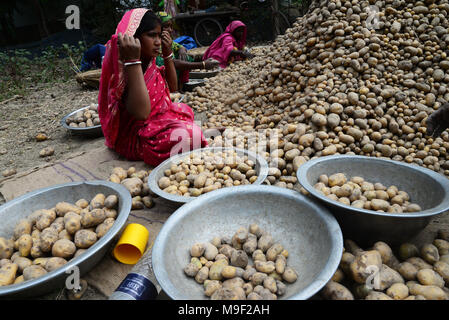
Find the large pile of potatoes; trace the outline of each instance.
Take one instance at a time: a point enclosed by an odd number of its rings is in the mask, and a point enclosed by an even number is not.
[[[138,170],[132,166],[127,169],[120,167],[114,167],[112,171],[108,180],[109,181],[123,185],[130,193],[132,198],[132,210],[140,210],[145,208],[152,208],[154,204],[153,198],[158,196],[150,191],[148,184],[148,177],[152,170]]]
[[[79,111],[75,114],[71,116],[66,119],[66,123],[69,127],[78,128],[87,128],[96,126],[101,125],[98,113],[98,104],[91,104],[90,106],[83,109]]]
[[[12,238],[0,237],[0,286],[11,285],[38,278],[65,265],[68,261],[81,255],[109,231],[113,225],[117,216],[118,198],[115,194],[107,196],[100,193],[92,198],[90,202],[85,199],[80,199],[74,204],[66,202],[58,202],[54,208],[37,210],[26,218],[20,220],[15,227]]]
[[[298,274],[292,267],[287,265],[288,252],[281,243],[275,241],[271,235],[263,230],[256,224],[251,224],[248,228],[240,227],[232,237],[215,237],[210,242],[194,244],[190,250],[191,261],[183,268],[186,275],[194,278],[196,282],[203,285],[205,295],[213,300],[276,300],[278,296],[284,295],[286,291],[286,284],[293,283],[297,280]]]
[[[186,93],[186,102],[199,112],[205,112],[208,119],[203,128],[226,127],[245,131],[272,130],[278,133],[278,143],[267,149],[272,167],[279,169],[269,183],[274,184],[288,180],[294,181],[295,172],[290,169],[294,162],[296,166],[314,157],[336,154],[353,154],[377,157],[384,157],[416,164],[449,176],[449,135],[446,130],[440,137],[434,139],[426,135],[425,121],[430,114],[449,99],[449,64],[447,57],[449,18],[449,0],[416,1],[394,0],[373,1],[317,0],[312,2],[307,14],[299,18],[288,31],[252,60],[234,63],[191,93]],[[374,29],[370,25],[370,13],[366,11],[372,4],[379,8],[379,24]],[[288,158],[286,148],[293,150]]]
[[[170,168],[164,171],[164,176],[158,180],[158,187],[165,192],[176,195],[191,197],[196,197],[209,192],[226,187],[243,185],[247,185],[255,182],[258,177],[256,169],[256,163],[250,159],[245,155],[238,155],[236,151],[232,150],[216,151],[205,150],[198,152],[194,152],[177,162],[172,164]]]
[[[421,207],[418,204],[410,202],[410,197],[408,193],[393,185],[388,187],[378,182],[374,183],[367,181],[362,177],[356,176],[348,178],[344,173],[336,173],[329,176],[323,174],[319,177],[318,181],[314,186],[314,188],[330,199],[356,208],[384,212],[393,213],[416,212],[421,211]]]
[[[380,241],[376,242],[372,247],[366,250],[361,249],[354,241],[347,239],[339,267],[333,277],[325,286],[320,293],[324,299],[339,300],[352,300],[356,299],[375,300],[449,300],[449,233],[440,231],[432,243],[427,243],[417,246],[411,243],[405,243],[399,246],[396,253],[392,249],[387,243]]]

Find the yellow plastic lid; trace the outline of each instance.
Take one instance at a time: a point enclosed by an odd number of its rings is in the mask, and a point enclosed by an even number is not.
[[[149,232],[142,224],[132,223],[127,225],[113,251],[114,257],[120,262],[126,264],[136,264],[140,258],[141,258],[145,251],[149,236]]]

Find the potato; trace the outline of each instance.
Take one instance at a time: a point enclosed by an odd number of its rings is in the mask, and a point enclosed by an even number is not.
[[[111,218],[116,219],[118,214],[116,209],[111,209],[106,208],[102,209],[104,210],[106,216],[106,220],[108,218]]]
[[[259,238],[261,237],[263,233],[260,227],[258,226],[260,225],[255,224],[251,224],[249,227],[249,231],[250,233],[255,235],[258,239]]]
[[[0,259],[10,259],[14,252],[14,241],[10,239],[5,239],[7,238],[0,237]]]
[[[339,283],[333,281],[329,281],[323,288],[320,293],[325,299],[330,300],[354,300],[354,296],[353,295],[346,287]]]
[[[364,252],[354,241],[349,239],[345,239],[344,242],[344,247],[347,251],[355,256],[359,254],[360,253]]]
[[[83,209],[87,208],[89,206],[89,202],[85,199],[79,199],[79,200],[75,202],[75,205],[80,208]]]
[[[275,265],[273,261],[265,261],[267,262],[257,260],[256,262],[255,260],[255,267],[258,272],[262,272],[268,274],[273,273],[271,272],[275,271]],[[284,274],[286,272],[285,270]]]
[[[355,260],[355,256],[352,253],[348,252],[343,252],[340,262],[339,266],[346,275],[351,275],[350,264]]]
[[[19,276],[15,279],[14,284],[19,284],[25,281],[24,278],[24,277],[25,276],[21,275]]]
[[[69,212],[65,214],[64,219],[64,227],[70,235],[74,235],[77,231],[81,229],[82,225],[81,222],[82,216],[73,212]]]
[[[222,285],[220,281],[214,280],[205,280],[204,285],[204,292],[206,296],[211,297],[214,293],[216,291],[221,288],[222,288]]]
[[[266,273],[260,272],[255,272],[249,279],[251,283],[254,287],[262,284],[266,277],[268,277]]]
[[[140,195],[142,189],[143,183],[139,178],[126,178],[128,179],[124,179],[121,183],[131,194],[132,198],[133,197]]]
[[[423,269],[431,269],[432,267],[432,265],[428,263],[419,257],[411,257],[406,260],[406,262],[408,262],[414,265],[418,270]]]
[[[41,251],[45,253],[50,252],[54,243],[59,239],[59,235],[57,231],[54,229],[49,227],[43,230],[40,235],[40,242],[39,246]]]
[[[199,270],[195,276],[195,280],[199,283],[201,284],[204,283],[205,280],[207,280],[209,273],[209,268],[205,266]]]
[[[57,217],[49,227],[50,228],[54,229],[57,233],[62,232],[60,231],[64,230],[64,217]]]
[[[366,296],[365,300],[393,300],[391,297],[386,294],[382,292],[372,291],[371,293]]]
[[[267,234],[265,234],[260,237],[258,241],[258,249],[262,250],[265,253],[274,243],[274,241],[271,235]]]
[[[242,288],[245,282],[244,281],[244,280],[238,277],[235,277],[231,279],[224,280],[222,284],[224,289],[225,288],[233,289],[237,287],[238,287]]]
[[[111,228],[115,222],[115,219],[111,218],[106,218],[102,223],[97,226],[95,231],[96,233],[98,238],[100,238],[104,236]]]
[[[284,273],[282,275],[283,280],[284,280],[289,283],[293,283],[297,280],[298,276],[296,271],[291,267],[286,266]]]
[[[238,300],[238,294],[234,291],[230,289],[226,288],[220,288],[214,292],[211,297],[211,300]]]
[[[218,249],[213,244],[209,243],[204,243],[203,246],[204,244],[205,249],[203,254],[206,259],[209,260],[214,260],[218,253]]]
[[[69,212],[73,212],[79,214],[80,214],[82,209],[75,205],[71,204],[67,202],[60,202],[56,204],[55,210],[57,215],[59,216],[63,216],[67,213]]]
[[[69,232],[65,229],[58,233],[58,239],[66,239],[72,241],[73,239],[72,235],[68,233]]]
[[[234,250],[231,255],[231,259],[230,261],[233,266],[244,268],[247,266],[248,262],[248,257],[245,251],[241,250]]]
[[[393,254],[392,250],[389,245],[384,242],[380,241],[378,241],[373,245],[373,249],[378,251],[380,253],[382,261],[382,263],[388,265],[390,261],[392,258]]]
[[[248,255],[252,255],[255,250],[257,249],[258,241],[257,236],[251,233],[249,235],[248,233],[248,238],[246,242],[243,244],[242,248]]]
[[[142,199],[142,201],[146,208],[151,209],[151,208],[154,207],[154,203],[155,204],[153,200],[150,196],[144,196]]]
[[[38,265],[31,265],[23,270],[23,273],[24,281],[26,281],[38,278],[46,274],[48,272],[44,268]]]
[[[373,272],[381,270],[382,264],[381,256],[379,252],[375,250],[365,251],[356,256],[354,260],[350,265],[350,270],[352,277],[357,283],[364,284],[369,276],[372,275]]]
[[[421,249],[420,253],[422,258],[427,262],[430,264],[432,264],[438,261],[440,257],[439,256],[439,252],[437,247],[432,244],[425,244]]]
[[[409,287],[410,294],[415,295],[420,295],[424,296],[427,300],[446,300],[446,295],[444,291],[439,287],[435,286],[426,286],[418,284],[414,284],[410,286]]]
[[[74,242],[77,248],[84,249],[86,249],[92,246],[97,240],[97,236],[95,232],[84,229],[81,229],[75,233]]]
[[[197,243],[193,245],[190,250],[190,255],[193,257],[201,257],[206,249],[204,244],[202,243]]]
[[[73,258],[75,258],[81,255],[87,251],[87,249],[77,249],[77,250],[74,255]]]
[[[6,264],[0,268],[0,287],[2,286],[6,286],[14,283],[15,277],[16,279],[16,274],[18,270],[18,265],[14,263],[8,263]]]
[[[415,257],[419,255],[419,250],[414,244],[408,243],[403,243],[405,244],[401,244],[399,248],[399,258],[403,261],[404,261],[412,257]]]
[[[30,255],[32,246],[33,244],[33,240],[30,234],[23,234],[18,240],[18,251],[19,251],[21,256],[24,257],[26,257]]]
[[[422,269],[418,271],[417,276],[417,280],[418,280],[420,284],[428,286],[436,286],[442,288],[443,288],[445,284],[444,280],[438,273],[431,269]]]
[[[100,193],[96,195],[95,195],[93,199],[91,200],[90,205],[92,209],[97,209],[101,208],[105,206],[105,200],[106,198],[104,194]]]
[[[97,209],[94,209],[91,211],[84,213],[81,214],[81,224],[83,228],[88,228],[95,227],[100,224],[106,219],[106,215],[103,209]]]
[[[380,279],[380,290],[383,291],[388,288],[395,283],[404,283],[404,280],[400,274],[396,271],[384,264],[383,263],[379,273]]]
[[[112,170],[112,174],[114,174],[121,180],[123,180],[127,178],[128,176],[128,172],[124,169],[120,167],[114,167]]]
[[[419,270],[416,266],[408,262],[403,262],[399,265],[399,269],[398,271],[405,280],[416,280],[416,276]]]
[[[13,238],[15,240],[19,239],[22,235],[26,234],[30,235],[32,230],[32,226],[30,221],[27,219],[20,219],[18,223],[16,225],[14,229],[14,233]]]
[[[36,225],[37,229],[41,231],[46,228],[48,227],[55,221],[56,217],[56,212],[53,210],[48,210],[42,209],[44,210],[39,210],[39,215],[36,220]]]
[[[58,269],[66,264],[67,262],[64,258],[60,257],[52,257],[48,259],[45,265],[45,270],[48,272]]]
[[[66,239],[60,239],[55,242],[52,248],[52,254],[54,257],[58,257],[62,258],[67,259],[71,258],[75,253],[76,252],[76,248],[75,244],[71,241]]]
[[[228,261],[223,259],[217,261],[215,261],[211,267],[209,271],[209,279],[212,280],[222,280],[223,276],[222,275],[223,268],[226,266],[228,266]]]
[[[278,256],[283,250],[284,249],[282,245],[278,243],[276,243],[267,250],[266,255],[267,260],[271,261],[275,261],[277,256]]]
[[[435,239],[433,242],[433,244],[438,250],[440,256],[449,254],[449,241],[444,240],[440,239]]]
[[[335,282],[342,283],[342,282],[344,279],[344,274],[342,270],[338,268],[332,277],[331,280]]]
[[[25,268],[31,266],[33,263],[34,262],[29,259],[24,257],[18,257],[13,261],[18,267],[18,272],[21,273],[22,273]]]
[[[109,182],[110,181],[114,183],[120,184],[121,180],[119,176],[116,174],[111,174],[109,178]]]
[[[445,262],[441,261],[439,261],[435,263],[433,267],[434,271],[435,271],[442,277],[445,282],[446,286],[448,286],[449,288],[449,264]]]

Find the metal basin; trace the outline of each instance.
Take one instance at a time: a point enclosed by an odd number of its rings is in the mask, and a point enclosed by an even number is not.
[[[251,160],[255,162],[255,171],[257,172],[258,178],[252,185],[261,185],[268,175],[268,164],[264,158],[257,154],[244,149],[221,147],[211,147],[207,148],[198,149],[173,156],[163,162],[152,171],[149,176],[148,181],[149,188],[155,193],[161,197],[174,202],[186,203],[195,199],[197,197],[186,197],[167,193],[160,189],[158,183],[159,179],[164,176],[164,171],[169,168],[174,163],[183,159],[193,153],[198,153],[209,150],[213,152],[220,152],[234,149],[239,156],[245,155]]]
[[[94,267],[102,258],[107,251],[115,236],[120,233],[126,222],[131,209],[131,197],[129,191],[121,185],[106,181],[90,181],[88,182],[76,182],[58,185],[34,191],[12,200],[1,206],[0,207],[0,236],[8,238],[12,236],[14,227],[20,219],[25,218],[31,214],[35,210],[54,207],[58,202],[63,201],[74,203],[81,198],[91,199],[98,193],[103,193],[106,195],[116,194],[119,199],[118,215],[114,224],[110,230],[91,247],[81,255],[69,261],[66,265],[47,274],[39,278],[14,285],[0,287],[0,297],[11,298],[34,297],[43,295],[64,286],[66,279],[73,273],[66,273],[66,270],[70,270],[77,265],[81,276]]]
[[[88,106],[81,108],[68,114],[61,119],[61,125],[75,135],[91,137],[96,137],[103,136],[101,125],[96,125],[91,127],[81,128],[77,128],[71,127],[67,125],[66,120],[78,112],[89,108],[89,106]]]
[[[344,236],[366,246],[372,245],[375,241],[384,241],[392,245],[397,245],[411,239],[427,226],[431,219],[449,209],[449,180],[444,176],[433,171],[419,166],[386,159],[362,156],[339,155],[322,157],[310,160],[301,166],[297,172],[298,181],[313,197],[318,200],[332,212],[340,223]],[[394,185],[409,194],[412,202],[419,204],[423,210],[419,212],[391,214],[356,208],[331,200],[313,188],[320,175],[324,174],[329,175],[340,172],[345,173],[348,177],[359,176],[372,183],[379,182],[386,186]]]
[[[174,300],[199,299],[209,299],[203,292],[203,286],[185,275],[183,269],[190,260],[189,248],[197,242],[208,242],[215,236],[232,236],[240,226],[247,227],[254,222],[273,235],[274,240],[280,242],[289,252],[287,263],[298,272],[298,279],[295,283],[287,285],[287,293],[279,299],[303,300],[310,298],[322,288],[331,278],[339,265],[343,248],[342,234],[338,223],[326,208],[295,191],[272,186],[258,185],[260,186],[242,186],[220,189],[199,197],[195,200],[184,205],[172,214],[160,230],[153,247],[152,260],[155,276],[165,293]]]

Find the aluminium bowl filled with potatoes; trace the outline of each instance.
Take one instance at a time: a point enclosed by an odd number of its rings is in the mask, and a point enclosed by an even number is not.
[[[0,297],[16,298],[41,296],[54,290],[63,287],[68,277],[78,268],[81,277],[100,261],[115,237],[125,225],[131,208],[131,196],[124,186],[107,181],[91,181],[67,183],[33,191],[10,201],[0,207],[0,218],[3,222],[0,226]]]
[[[299,300],[310,299],[329,281],[339,265],[343,249],[343,240],[340,228],[336,220],[325,207],[293,190],[271,186],[257,185],[248,185],[216,190],[195,199],[176,210],[163,225],[153,245],[152,262],[155,276],[162,289],[171,298],[177,300],[207,300],[212,298],[210,288],[206,292],[204,286],[209,286],[204,273],[210,264],[208,277],[224,285],[228,276],[216,272],[219,264],[224,263],[229,266],[241,267],[245,264],[256,266],[258,258],[254,255],[255,243],[250,251],[249,243],[242,244],[244,237],[239,237],[241,248],[246,251],[236,251],[235,262],[232,257],[227,261],[222,259],[226,249],[232,250],[231,246],[225,243],[231,243],[234,248],[239,246],[230,239],[225,241],[225,237],[233,237],[242,226],[248,241],[251,236],[244,230],[256,223],[266,234],[260,233],[256,243],[261,255],[271,256],[270,245],[281,244],[288,252],[287,266],[298,276],[292,279],[283,274],[283,279],[290,281],[285,283],[285,291],[276,298],[290,300]],[[209,255],[206,251],[195,254],[196,262],[205,261],[200,275],[186,274],[186,267],[192,260],[191,248],[197,243],[214,245],[222,253]],[[261,265],[260,271],[255,277],[267,277],[260,272],[270,272]],[[256,279],[247,277],[257,291],[256,286],[261,282]],[[228,279],[244,286],[243,279]],[[239,254],[242,259],[247,255],[248,260],[241,265]],[[273,260],[264,266],[273,268]],[[216,242],[216,237],[221,237],[221,242]],[[218,263],[214,267],[211,259]]]
[[[72,134],[90,136],[88,137],[102,136],[103,134],[99,117],[98,110],[98,104],[90,104],[90,105],[83,107],[68,114],[61,119],[61,125],[72,133]]]
[[[207,148],[198,149],[173,156],[166,160],[149,173],[148,182],[150,190],[161,197],[174,202],[185,203],[193,200],[199,196],[218,189],[235,186],[244,185],[261,185],[266,178],[268,173],[268,165],[264,158],[258,154],[247,150],[229,147],[211,147]]]
[[[316,158],[308,161],[298,169],[297,174],[299,182],[310,195],[326,206],[335,216],[339,222],[345,236],[355,240],[363,245],[372,245],[372,241],[384,241],[393,245],[408,241],[426,227],[432,218],[449,210],[449,181],[446,177],[431,170],[422,167],[388,159],[360,156],[339,155]],[[330,176],[336,173],[343,173],[348,177],[362,177],[366,182],[379,183],[386,187],[395,186],[399,190],[407,193],[410,199],[420,210],[408,209],[402,211],[415,211],[413,212],[382,212],[351,205],[328,197],[314,187],[322,175]]]

